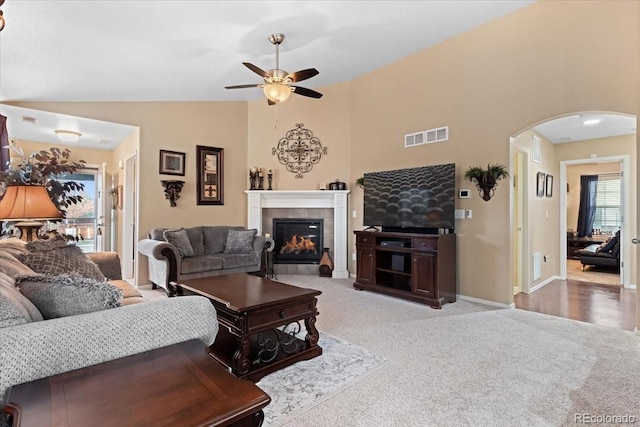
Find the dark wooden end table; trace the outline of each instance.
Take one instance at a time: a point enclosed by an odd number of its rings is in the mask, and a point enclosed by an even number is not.
[[[236,378],[209,356],[207,346],[197,339],[189,341],[11,387],[8,391],[7,400],[9,404],[3,411],[13,414],[13,426],[87,426],[91,425],[110,426],[250,426],[257,427],[261,425],[264,418],[262,409],[269,404],[271,398],[252,382]]]
[[[230,369],[235,376],[256,381],[268,374],[299,361],[313,358],[322,354],[322,349],[318,345],[319,333],[315,326],[317,313],[316,304],[320,291],[298,287],[244,273],[237,273],[182,281],[175,286],[177,295],[194,293],[209,298],[216,309],[220,327],[216,340],[210,348],[210,355]],[[307,330],[304,339],[297,337],[301,331],[301,320]]]

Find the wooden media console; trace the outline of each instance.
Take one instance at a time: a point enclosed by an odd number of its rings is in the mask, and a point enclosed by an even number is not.
[[[356,239],[357,265],[356,280],[353,286],[357,289],[378,292],[430,305],[434,308],[441,308],[443,304],[456,301],[456,234],[443,234],[439,235],[387,232],[355,231]]]

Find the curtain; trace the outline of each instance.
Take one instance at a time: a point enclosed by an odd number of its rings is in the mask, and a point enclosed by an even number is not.
[[[0,171],[6,170],[8,166],[8,162],[10,157],[8,145],[9,145],[8,133],[6,123],[7,119],[4,115],[0,115]]]
[[[578,217],[578,223],[577,227],[578,237],[591,237],[596,210],[596,195],[598,179],[598,175],[582,175],[580,182],[580,199]]]

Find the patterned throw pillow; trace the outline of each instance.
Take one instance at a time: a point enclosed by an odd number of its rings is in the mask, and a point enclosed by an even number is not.
[[[189,239],[187,231],[184,229],[180,229],[176,230],[166,230],[163,232],[163,236],[166,241],[176,247],[181,257],[191,257],[195,256],[195,252],[193,248]]]
[[[85,256],[80,248],[74,243],[70,243],[66,240],[62,239],[54,239],[50,240],[39,240],[27,243],[26,246],[27,251],[31,253],[42,252],[56,251],[58,254],[66,256]]]
[[[49,252],[40,252],[24,254],[20,256],[21,261],[38,274],[53,275],[59,275],[67,273],[76,273],[82,276],[98,280],[105,280],[106,278],[95,263],[85,256],[68,256],[62,251],[53,251]]]
[[[257,233],[257,229],[245,230],[237,230],[229,229],[226,244],[224,251],[225,254],[250,254],[254,253],[253,246],[252,246],[254,238]]]
[[[46,319],[76,315],[118,307],[123,294],[121,290],[104,280],[96,280],[81,276],[75,273],[53,276],[38,275],[34,276],[19,276],[16,280],[21,292],[25,296],[38,308],[45,320]]]

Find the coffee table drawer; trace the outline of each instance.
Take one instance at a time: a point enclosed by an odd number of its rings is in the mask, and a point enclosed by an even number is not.
[[[307,317],[316,315],[316,311],[314,305],[314,301],[288,306],[279,307],[270,311],[251,313],[248,318],[248,327],[249,331],[259,328],[263,329],[266,327],[283,325],[291,321],[299,320]]]

